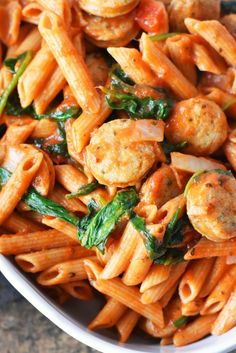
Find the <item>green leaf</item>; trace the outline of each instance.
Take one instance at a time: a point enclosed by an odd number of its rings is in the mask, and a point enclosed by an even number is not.
[[[125,83],[129,85],[134,85],[135,83],[122,69],[118,64],[116,64],[112,66],[110,73],[111,79],[114,76],[118,78]]]
[[[76,106],[71,106],[61,110],[53,111],[46,114],[37,115],[36,114],[35,119],[39,120],[47,118],[50,119],[55,120],[59,122],[64,122],[71,118],[76,118],[80,115],[82,111],[80,107]]]
[[[97,247],[100,252],[104,253],[106,243],[110,234],[114,229],[117,223],[121,217],[128,214],[138,202],[137,192],[132,188],[117,193],[113,200],[97,212],[93,217],[89,217],[89,221],[86,219],[85,225],[83,219],[80,222],[78,228],[78,236],[82,246],[88,248]]]
[[[133,94],[129,93],[121,93],[114,90],[104,89],[106,102],[111,109],[116,110],[123,110],[127,111],[129,115],[133,118],[140,119],[144,118],[145,119],[149,118],[159,120],[164,120],[168,118],[172,104],[171,100],[165,99],[156,99],[149,97],[140,98]]]
[[[184,254],[182,250],[176,249],[170,247],[176,245],[183,241],[183,229],[187,222],[184,216],[178,219],[181,209],[179,207],[174,215],[172,219],[167,226],[162,241],[160,241],[150,233],[146,227],[145,220],[133,212],[132,211],[131,221],[135,229],[140,232],[143,237],[145,246],[148,252],[151,259],[156,263],[167,265],[183,261]]]
[[[34,188],[30,187],[29,189],[21,199],[28,205],[30,209],[43,215],[53,216],[77,226],[79,222],[79,218],[75,215],[67,210],[59,204],[51,200],[40,195]],[[4,168],[0,167],[0,183],[1,187],[6,184],[12,174]]]
[[[25,57],[25,53],[22,54],[16,57],[12,58],[7,58],[4,60],[4,64],[9,70],[12,74],[15,74],[16,72],[15,68],[16,64],[19,60],[23,60]]]
[[[25,108],[22,108],[20,102],[19,96],[17,91],[15,91],[9,98],[6,105],[6,112],[8,115],[19,116],[19,117],[23,115],[29,115],[34,117],[35,113],[36,114],[32,105],[29,106]]]
[[[236,98],[234,98],[230,100],[222,107],[222,111],[226,111],[228,108],[236,103]]]
[[[87,195],[89,194],[98,188],[100,185],[97,180],[96,181],[89,183],[80,187],[77,192],[71,193],[66,195],[67,200],[68,199],[72,199],[76,197]]]
[[[160,34],[149,36],[149,38],[153,41],[162,41],[174,36],[180,34],[177,32],[169,32],[171,33],[166,33]]]
[[[235,0],[221,0],[221,9],[222,13],[236,13],[236,4]]]
[[[187,146],[188,142],[186,141],[184,141],[174,145],[175,144],[172,144],[165,139],[161,144],[161,145],[166,156],[168,156],[173,152],[179,152],[181,151]]]
[[[174,321],[173,324],[177,329],[181,327],[187,323],[190,319],[190,317],[185,316],[181,316],[181,317]]]
[[[32,52],[33,51],[28,51],[26,52],[20,56],[21,63],[17,71],[18,72],[15,72],[11,81],[3,93],[0,99],[0,117],[3,112],[6,106],[8,99],[10,95],[14,90],[17,84],[19,79],[24,72],[26,68],[31,60],[33,55]],[[12,64],[9,66],[12,67]]]

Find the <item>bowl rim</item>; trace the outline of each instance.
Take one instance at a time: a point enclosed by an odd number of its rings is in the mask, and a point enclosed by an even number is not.
[[[136,350],[129,348],[135,345],[128,346],[124,344],[117,343],[113,343],[88,330],[81,324],[77,322],[67,314],[63,313],[63,309],[60,309],[49,300],[34,286],[31,283],[7,257],[0,255],[0,271],[18,292],[39,311],[63,331],[75,339],[92,348],[104,353],[132,353],[136,352],[141,353],[148,353],[143,344],[143,349]],[[171,346],[160,347],[160,353],[199,353],[199,349],[203,353],[219,353],[228,352],[232,349],[236,348],[236,335],[235,337],[235,341],[229,340],[217,340],[216,344],[212,345],[206,344],[202,345],[206,339],[200,341],[201,346],[198,348],[199,342],[183,347],[178,348]]]

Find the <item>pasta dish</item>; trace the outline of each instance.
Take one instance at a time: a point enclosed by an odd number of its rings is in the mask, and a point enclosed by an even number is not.
[[[71,296],[87,302],[99,294],[105,304],[88,325],[88,329],[115,328],[120,342],[125,343],[135,329],[147,339],[154,337],[163,345],[183,346],[201,339],[209,334],[220,335],[236,326],[236,35],[236,1],[202,0],[0,0],[0,253],[11,257],[23,271],[33,274],[35,281],[62,305]]]

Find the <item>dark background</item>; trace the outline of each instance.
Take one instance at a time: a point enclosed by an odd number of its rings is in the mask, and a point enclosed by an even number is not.
[[[69,336],[58,328],[39,312],[18,293],[7,281],[0,273],[0,353],[96,353],[98,352],[86,346]]]

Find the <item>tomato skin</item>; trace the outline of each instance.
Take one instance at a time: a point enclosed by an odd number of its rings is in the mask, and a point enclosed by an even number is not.
[[[145,31],[149,33],[155,34],[162,33],[166,33],[169,31],[168,18],[167,12],[165,8],[165,6],[161,1],[151,0],[142,0],[141,2],[135,19],[140,27]]]

